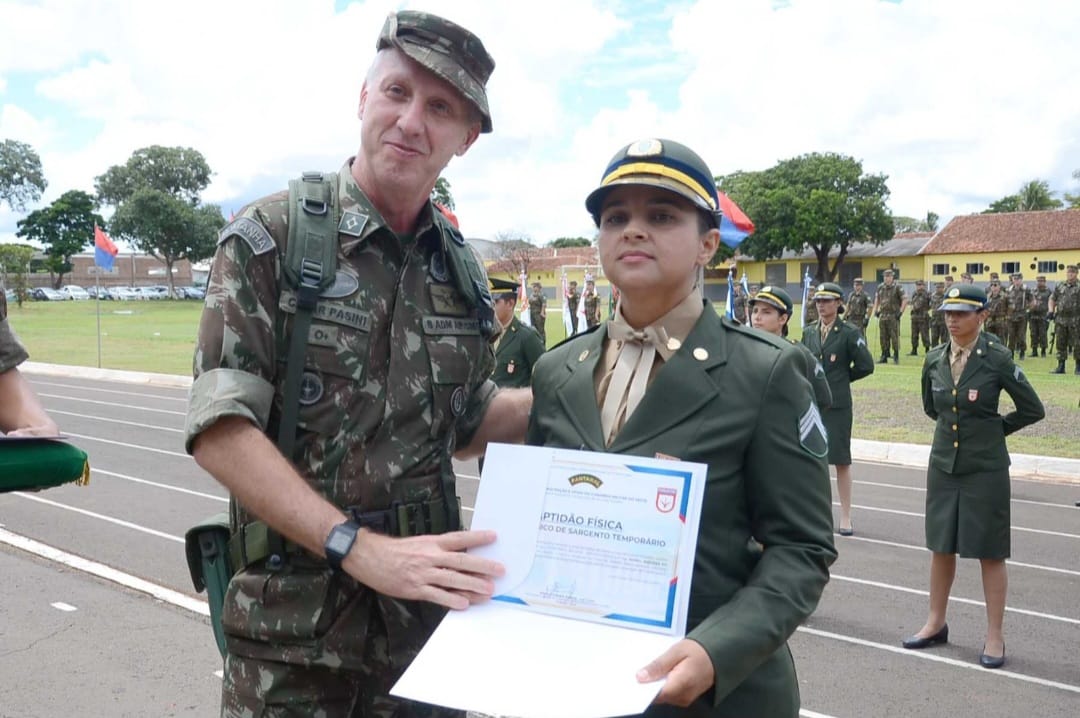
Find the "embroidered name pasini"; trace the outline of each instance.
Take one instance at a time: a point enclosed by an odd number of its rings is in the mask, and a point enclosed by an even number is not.
[[[470,335],[479,334],[479,323],[477,319],[436,316],[423,316],[423,329],[426,334],[461,335]]]
[[[370,313],[344,303],[321,300],[317,304],[313,313],[314,318],[352,328],[362,332],[368,332],[370,328]],[[283,311],[294,314],[296,310],[296,295],[291,292],[282,292],[279,308]]]

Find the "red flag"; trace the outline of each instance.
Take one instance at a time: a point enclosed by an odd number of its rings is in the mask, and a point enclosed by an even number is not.
[[[113,265],[114,259],[118,253],[118,248],[106,234],[95,223],[94,233],[95,255],[95,264],[106,269],[111,269]]]

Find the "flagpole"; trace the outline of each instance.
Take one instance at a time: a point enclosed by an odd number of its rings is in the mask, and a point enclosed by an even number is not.
[[[100,266],[97,265],[95,256],[95,285],[96,289],[95,294],[97,332],[97,367],[102,368],[101,355],[101,339],[100,316]]]

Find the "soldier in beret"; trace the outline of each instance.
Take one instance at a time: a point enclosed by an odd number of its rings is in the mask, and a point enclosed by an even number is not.
[[[529,444],[647,456],[665,455],[709,466],[693,573],[687,636],[638,672],[639,682],[666,680],[655,701],[645,716],[721,716],[795,718],[799,712],[798,682],[786,639],[815,608],[836,555],[832,540],[826,441],[803,355],[782,339],[717,316],[696,280],[718,248],[720,213],[714,175],[698,155],[684,145],[661,138],[632,143],[618,151],[585,203],[599,230],[599,253],[604,273],[622,292],[616,315],[597,330],[572,338],[542,356],[534,371],[535,404],[528,435]]]
[[[1049,308],[1048,321],[1053,319],[1057,351],[1058,365],[1052,373],[1065,374],[1065,365],[1071,349],[1075,364],[1074,373],[1080,374],[1080,284],[1077,265],[1068,265],[1066,269],[1066,281],[1057,283],[1048,302]]]
[[[1008,338],[1007,307],[1006,296],[1001,292],[1000,280],[992,279],[989,285],[989,290],[987,294],[987,306],[986,331],[996,337],[1004,344]]]
[[[1034,299],[1031,291],[1023,283],[1023,274],[1015,273],[1010,276],[1011,285],[1006,293],[1007,344],[1010,350],[1017,354],[1020,360],[1024,360],[1027,346],[1026,339],[1028,318],[1033,305]]]
[[[27,352],[8,322],[6,296],[0,290],[0,433],[25,436],[54,436],[59,433],[57,425],[47,414],[26,379],[16,368],[29,357]]]
[[[902,642],[907,649],[922,649],[949,641],[946,611],[956,568],[956,556],[980,559],[988,623],[979,660],[984,668],[1000,668],[1005,662],[1003,624],[1007,586],[1006,560],[1010,554],[1010,461],[1005,437],[1044,418],[1044,406],[1005,346],[980,330],[987,317],[986,294],[973,284],[951,287],[941,308],[945,315],[951,341],[931,350],[924,363],[921,384],[925,413],[936,422],[927,477],[925,524],[927,546],[931,552],[929,614],[923,628]],[[999,411],[1000,392],[1008,393],[1016,408],[1002,417]]]
[[[232,494],[233,570],[221,615],[227,646],[221,716],[316,715],[381,717],[460,714],[398,699],[388,693],[445,613],[490,596],[502,566],[463,551],[495,540],[491,532],[461,531],[451,458],[477,456],[490,440],[521,441],[532,400],[527,389],[498,389],[492,381],[494,313],[483,267],[455,228],[429,199],[439,173],[492,127],[485,86],[495,64],[475,35],[443,17],[403,10],[388,15],[359,96],[360,150],[333,176],[309,173],[292,185],[301,201],[289,202],[284,192],[255,201],[223,231],[213,262],[197,343],[186,430],[186,448]],[[288,229],[306,223],[321,228],[293,246]],[[312,285],[311,273],[331,279],[332,285]],[[331,258],[337,273],[319,273]]]
[[[918,350],[920,339],[925,350],[929,350],[931,346],[930,339],[930,314],[932,299],[926,288],[924,280],[918,279],[915,283],[915,289],[909,301],[912,350],[909,355],[918,356]]]
[[[875,317],[879,319],[879,328],[881,352],[879,363],[887,363],[891,352],[894,364],[899,363],[899,321],[908,304],[907,298],[903,289],[899,284],[895,282],[893,269],[886,269],[883,273],[883,282],[878,286],[875,296],[872,312]]]
[[[1048,344],[1047,337],[1047,325],[1048,303],[1052,292],[1047,286],[1047,281],[1045,275],[1038,275],[1036,279],[1036,287],[1032,292],[1032,307],[1030,312],[1029,323],[1031,355],[1045,357]]]
[[[861,277],[853,279],[853,290],[848,297],[845,307],[847,317],[846,322],[854,326],[864,338],[871,304],[871,300],[864,289],[863,279]]]
[[[931,346],[936,346],[942,343],[945,339],[947,335],[944,319],[944,315],[939,311],[940,307],[944,300],[946,291],[952,284],[952,277],[946,277],[946,281],[942,281],[936,282],[934,291],[930,296],[930,324]]]
[[[841,505],[838,533],[843,536],[853,536],[851,513],[852,478],[851,471],[851,434],[853,419],[853,405],[850,384],[874,373],[874,360],[862,335],[850,324],[839,316],[844,312],[842,289],[835,283],[827,282],[818,286],[815,299],[820,319],[803,331],[802,342],[821,363],[832,393],[832,405],[822,413],[828,436],[828,462],[836,467],[837,491]]]

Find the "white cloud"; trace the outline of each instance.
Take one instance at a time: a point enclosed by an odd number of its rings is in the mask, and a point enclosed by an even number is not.
[[[463,226],[469,235],[486,236],[514,228],[542,242],[561,235],[591,235],[593,229],[582,205],[611,155],[623,144],[645,136],[670,136],[698,149],[716,173],[769,167],[780,159],[811,151],[839,151],[862,160],[866,171],[888,173],[894,213],[919,216],[933,209],[944,218],[980,209],[1035,176],[1048,179],[1054,189],[1076,189],[1069,172],[1080,165],[1080,93],[1071,91],[1080,68],[1072,31],[1080,25],[1080,4],[1067,0],[1019,3],[847,0],[794,0],[778,8],[769,0],[705,0],[665,4],[646,17],[634,2],[559,0],[525,5],[481,0],[444,0],[437,11],[476,31],[497,61],[489,88],[495,129],[447,169]],[[189,145],[203,152],[216,174],[204,197],[233,209],[306,169],[334,169],[359,145],[356,98],[384,16],[398,1],[369,0],[336,14],[330,0],[195,0],[179,5],[121,0],[46,0],[34,3],[0,1],[0,138],[17,137],[39,150],[50,184],[46,201],[69,189],[93,190],[93,178],[147,144]],[[15,217],[0,210],[0,237],[13,230]]]

